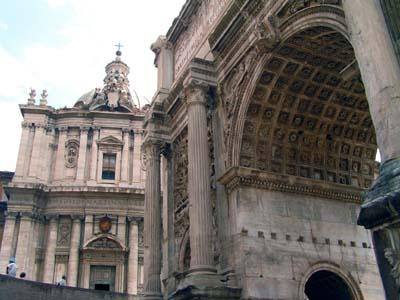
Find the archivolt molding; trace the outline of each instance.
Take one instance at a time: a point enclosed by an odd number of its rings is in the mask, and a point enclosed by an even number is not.
[[[319,271],[329,271],[333,273],[342,278],[345,283],[347,284],[356,300],[364,300],[361,290],[358,283],[352,276],[349,272],[345,271],[342,267],[332,262],[326,261],[321,261],[314,264],[306,271],[302,277],[301,281],[299,282],[298,295],[298,299],[303,299],[305,291],[305,287],[307,282],[313,274]]]

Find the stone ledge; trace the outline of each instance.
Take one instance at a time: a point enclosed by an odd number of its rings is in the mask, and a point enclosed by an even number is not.
[[[269,190],[290,193],[305,195],[324,198],[346,202],[361,204],[361,194],[364,190],[359,188],[331,183],[321,182],[317,180],[298,177],[297,176],[281,175],[249,168],[241,167],[231,167],[224,175],[218,179],[227,188],[228,194],[240,187],[252,187]]]
[[[58,286],[51,284],[19,279],[4,275],[0,275],[0,299],[27,300],[35,299],[36,300],[59,300],[63,299],[86,300],[134,300],[139,299],[139,296],[113,292],[98,291],[87,289],[62,286]]]

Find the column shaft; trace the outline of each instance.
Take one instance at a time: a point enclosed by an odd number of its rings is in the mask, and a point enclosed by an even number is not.
[[[138,223],[134,220],[130,220],[129,237],[129,253],[128,262],[127,285],[127,290],[128,294],[137,294],[137,287],[138,277],[137,279],[138,271]]]
[[[58,220],[55,218],[51,218],[49,223],[48,236],[46,246],[44,264],[43,281],[46,283],[54,283],[54,276],[55,258],[55,254],[57,238]]]
[[[67,276],[67,283],[69,286],[76,287],[77,285],[78,274],[79,258],[80,237],[81,235],[81,220],[78,218],[73,219],[70,246],[70,250],[68,263]]]
[[[145,145],[146,149],[146,178],[145,199],[144,238],[145,250],[144,287],[144,294],[153,299],[162,298],[161,291],[161,283],[160,279],[161,265],[161,215],[160,182],[160,145],[150,142]]]
[[[79,149],[78,164],[76,180],[78,181],[82,181],[85,179],[85,175],[86,159],[87,147],[88,129],[86,128],[82,128],[81,130],[80,143]]]
[[[371,116],[375,127],[377,140],[381,154],[382,162],[400,156],[400,107],[398,104],[400,97],[400,69],[382,11],[379,1],[373,0],[344,0],[343,5],[346,16],[347,23],[351,34],[351,42],[354,48],[358,64],[360,69],[368,100]]]
[[[126,183],[128,183],[129,165],[129,131],[127,130],[123,130],[124,137],[123,138],[124,143],[122,153],[121,173],[121,182]]]
[[[8,264],[10,256],[12,255],[12,248],[15,225],[16,219],[14,215],[8,215],[6,218],[3,235],[3,237],[0,250],[0,273],[5,274],[6,272],[5,266]]]
[[[206,103],[206,91],[205,87],[199,86],[191,86],[188,90],[187,100],[188,110],[188,189],[189,200],[190,234],[191,258],[190,267],[192,271],[215,271],[214,264],[214,257],[212,249],[212,223],[212,212],[210,188],[210,163],[208,137]]]

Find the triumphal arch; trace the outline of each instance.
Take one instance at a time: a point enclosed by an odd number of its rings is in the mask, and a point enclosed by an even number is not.
[[[399,66],[395,40],[399,37],[390,1],[366,0],[314,0],[290,1],[244,0],[194,1],[188,0],[166,35],[160,37],[152,46],[158,71],[158,89],[145,119],[144,160],[146,171],[144,234],[145,246],[144,297],[159,300],[163,295],[171,299],[385,299],[384,285],[388,299],[395,299],[400,277],[398,269],[398,238],[396,226],[398,181],[397,168],[400,151]],[[380,174],[375,158],[379,146],[382,159]],[[374,247],[376,251],[380,269],[375,258]]]

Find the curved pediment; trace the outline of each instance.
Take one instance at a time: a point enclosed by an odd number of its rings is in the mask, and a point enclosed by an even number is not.
[[[96,237],[88,241],[85,246],[84,249],[97,249],[102,250],[100,249],[107,250],[124,250],[124,246],[118,241],[110,236],[106,235],[101,235],[100,237]]]

